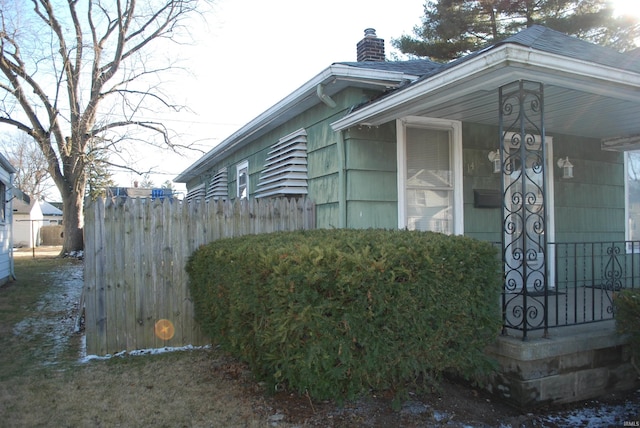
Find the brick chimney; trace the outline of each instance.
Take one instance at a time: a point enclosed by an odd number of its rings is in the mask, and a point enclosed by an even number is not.
[[[385,61],[385,56],[384,39],[378,38],[376,35],[375,29],[371,28],[367,28],[364,32],[364,37],[357,45],[357,62],[370,61],[378,61],[382,62]]]

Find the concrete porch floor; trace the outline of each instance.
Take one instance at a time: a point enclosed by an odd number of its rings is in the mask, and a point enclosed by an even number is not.
[[[526,340],[522,340],[521,332],[511,331],[506,335],[500,336],[487,353],[499,363],[499,370],[492,380],[490,389],[518,408],[525,409],[551,403],[568,403],[600,396],[610,392],[630,390],[640,386],[639,375],[631,363],[631,356],[628,337],[617,333],[614,319],[600,322],[573,326],[566,326],[550,329],[546,337],[541,330],[531,332]]]

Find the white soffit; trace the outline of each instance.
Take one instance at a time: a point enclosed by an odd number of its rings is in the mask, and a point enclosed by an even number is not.
[[[509,44],[492,49],[458,65],[429,77],[393,94],[380,101],[358,110],[331,124],[332,128],[337,131],[358,125],[378,125],[403,116],[417,114],[421,111],[467,96],[472,93],[487,93],[496,92],[499,87],[517,80],[532,80],[569,89],[615,98],[623,101],[640,102],[640,74],[611,67],[540,51],[514,44]]]

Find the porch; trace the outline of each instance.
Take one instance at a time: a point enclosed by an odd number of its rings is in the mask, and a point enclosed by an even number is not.
[[[628,338],[617,333],[615,321],[615,297],[621,290],[640,288],[640,241],[615,241],[609,242],[547,243],[549,269],[546,273],[548,286],[539,289],[533,286],[510,289],[506,285],[502,297],[503,329],[502,334],[488,352],[499,364],[499,369],[490,384],[489,389],[517,407],[524,409],[550,403],[567,403],[596,397],[610,392],[630,390],[638,386],[638,373],[631,360]]]
[[[510,287],[507,283],[502,293],[503,335],[520,337],[524,340],[531,338],[550,336],[552,330],[559,330],[557,335],[567,334],[561,331],[568,327],[606,323],[612,324],[615,318],[615,295],[625,289],[640,289],[640,241],[613,241],[600,242],[548,243],[547,248],[549,268],[546,273],[547,281],[529,281],[527,287]]]

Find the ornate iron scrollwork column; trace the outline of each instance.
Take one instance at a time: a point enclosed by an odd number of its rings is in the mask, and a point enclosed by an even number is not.
[[[546,269],[547,261],[545,196],[546,192],[545,161],[543,84],[537,82],[517,81],[499,88],[500,149],[502,169],[503,220],[502,227],[502,251],[505,279],[502,300],[504,334],[509,329],[521,330],[524,340],[529,330],[547,329],[547,305],[548,293]]]

